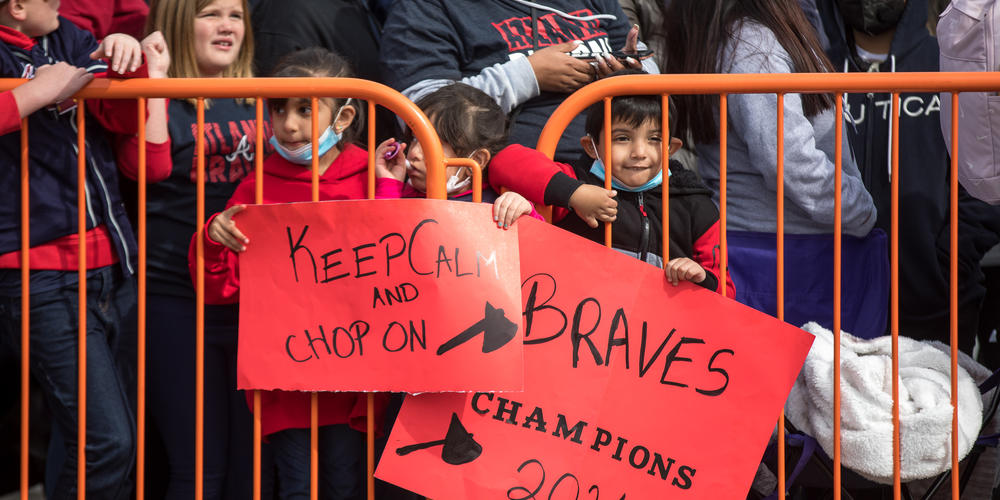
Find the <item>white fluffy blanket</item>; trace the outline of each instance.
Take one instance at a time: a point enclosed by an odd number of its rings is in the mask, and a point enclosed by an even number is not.
[[[892,431],[892,354],[891,336],[865,340],[843,333],[841,337],[841,445],[843,465],[874,481],[889,484],[893,482]],[[951,445],[950,356],[929,344],[899,336],[901,474],[903,482],[937,475],[951,467]],[[815,335],[816,339],[786,403],[786,416],[794,426],[817,439],[827,455],[833,455],[833,333],[815,323],[808,323],[802,328]],[[959,447],[960,459],[968,453],[979,433],[983,410],[978,388],[967,372],[958,367]]]

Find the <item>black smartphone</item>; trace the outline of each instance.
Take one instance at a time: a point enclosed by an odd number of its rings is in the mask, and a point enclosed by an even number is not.
[[[638,50],[634,53],[628,54],[621,50],[616,50],[610,53],[614,57],[620,61],[624,61],[629,57],[638,60],[644,60],[652,56],[655,53],[649,49]],[[588,54],[570,54],[574,57],[586,61],[596,61],[596,57],[603,54],[586,53]]]

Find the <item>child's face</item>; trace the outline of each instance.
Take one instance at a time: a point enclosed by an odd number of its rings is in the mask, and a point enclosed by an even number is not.
[[[201,77],[213,77],[221,75],[229,66],[235,62],[240,52],[245,33],[244,14],[241,0],[214,0],[198,13],[194,21],[194,32],[195,54]]]
[[[24,20],[21,24],[21,32],[27,36],[33,38],[45,35],[58,29],[59,25],[58,12],[60,4],[60,0],[26,0],[21,2],[23,9]]]
[[[270,109],[271,121],[275,138],[285,147],[293,150],[311,142],[312,120],[311,100],[303,98],[290,98],[285,101],[284,106]],[[320,129],[316,134],[320,136],[327,126],[331,124],[332,112],[330,105],[323,99],[318,99],[317,116]]]
[[[639,187],[651,180],[662,170],[661,158],[662,138],[660,124],[653,120],[648,120],[637,127],[616,120],[612,122],[611,133],[611,174],[621,183],[630,187]],[[591,158],[599,157],[607,165],[603,143],[604,135],[603,131],[597,138],[584,137],[582,141],[585,150]]]
[[[419,142],[415,138],[407,149],[407,159],[409,163],[407,170],[408,179],[412,187],[419,191],[423,192],[427,191],[426,165],[424,159],[422,148]],[[442,147],[444,158],[453,158],[457,156],[449,144],[442,142]],[[462,167],[450,166],[446,168],[445,179],[449,178],[460,170],[467,170]]]

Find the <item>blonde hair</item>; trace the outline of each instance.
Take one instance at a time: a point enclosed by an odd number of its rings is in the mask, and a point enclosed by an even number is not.
[[[194,39],[194,22],[197,14],[215,0],[152,0],[146,27],[146,34],[161,30],[172,60],[167,75],[172,78],[184,78],[201,77],[194,45],[190,41]],[[247,0],[241,0],[243,11],[244,37],[236,60],[223,71],[222,77],[253,77],[253,53],[254,49],[253,34],[250,24],[250,12]]]

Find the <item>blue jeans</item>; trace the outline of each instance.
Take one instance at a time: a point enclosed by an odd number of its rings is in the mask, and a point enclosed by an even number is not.
[[[319,498],[323,500],[353,500],[362,498],[362,475],[361,458],[363,435],[344,424],[319,426],[318,446],[319,452]],[[308,499],[310,495],[310,429],[289,429],[268,435],[277,468],[279,497],[282,500],[301,500]]]
[[[87,350],[86,491],[89,499],[125,499],[132,491],[131,474],[135,457],[135,427],[127,396],[117,368],[114,354],[118,337],[133,326],[120,320],[135,307],[136,293],[134,281],[122,277],[118,266],[109,266],[91,272],[87,282]],[[50,472],[55,476],[46,478],[48,499],[76,499],[77,477],[78,315],[78,288],[73,285],[30,295],[30,355],[31,371],[44,393],[53,421],[65,443],[62,467]],[[19,352],[21,348],[21,296],[0,296],[0,337]]]

